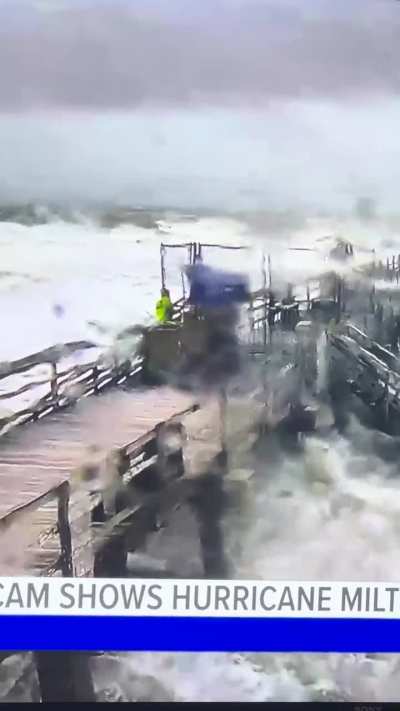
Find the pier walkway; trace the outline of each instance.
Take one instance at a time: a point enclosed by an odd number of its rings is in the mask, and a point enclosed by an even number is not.
[[[52,412],[42,420],[12,429],[0,439],[0,530],[2,534],[2,550],[0,554],[0,574],[54,574],[61,571],[77,574],[92,574],[93,560],[86,570],[74,565],[74,535],[70,543],[72,521],[76,520],[76,548],[80,548],[82,535],[89,536],[92,522],[91,513],[101,499],[101,492],[95,497],[88,494],[104,486],[104,475],[100,482],[100,477],[110,465],[110,451],[126,451],[130,447],[141,452],[151,443],[156,427],[181,413],[190,411],[194,405],[193,397],[168,388],[122,390],[115,387],[107,392],[78,401],[71,409]],[[76,514],[83,508],[76,505],[77,496],[72,499],[68,510],[69,499],[76,492],[80,501],[84,500],[86,520]],[[62,559],[63,538],[68,551],[63,550],[70,560]]]
[[[56,411],[42,420],[15,429],[4,435],[0,443],[0,521],[41,496],[51,488],[56,487],[69,478],[73,471],[89,460],[98,462],[113,449],[120,448],[139,439],[158,425],[194,405],[193,397],[169,388],[159,388],[144,390],[136,389],[129,391],[114,389],[98,396],[84,399],[67,411]]]

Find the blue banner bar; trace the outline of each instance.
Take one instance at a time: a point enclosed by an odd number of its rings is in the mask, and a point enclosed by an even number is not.
[[[327,619],[239,618],[101,617],[21,616],[0,616],[0,650],[109,651],[223,652],[303,652],[360,653],[365,652],[400,653],[400,619],[391,620],[365,619]]]

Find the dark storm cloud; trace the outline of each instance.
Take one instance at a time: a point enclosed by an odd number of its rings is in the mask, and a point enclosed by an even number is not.
[[[256,105],[277,98],[308,96],[332,97],[375,92],[397,93],[400,88],[400,3],[395,0],[272,0],[172,0],[113,1],[99,0],[33,0],[26,2],[0,0],[0,110],[54,106],[77,108],[129,108],[148,103],[184,105],[199,101],[214,104],[237,102]]]

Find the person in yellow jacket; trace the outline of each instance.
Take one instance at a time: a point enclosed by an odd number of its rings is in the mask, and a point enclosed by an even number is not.
[[[168,289],[163,288],[161,291],[161,296],[156,305],[156,317],[157,321],[161,324],[165,324],[171,321],[173,313],[173,307],[172,303]]]

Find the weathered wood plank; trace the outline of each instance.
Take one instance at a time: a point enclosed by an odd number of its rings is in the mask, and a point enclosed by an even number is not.
[[[76,471],[82,464],[90,462],[97,466],[104,460],[110,449],[124,446],[128,443],[147,435],[157,424],[193,405],[193,397],[168,388],[154,390],[127,392],[116,390],[79,402],[74,409],[66,413],[54,413],[41,422],[3,437],[0,442],[0,490],[2,494],[0,502],[0,521],[9,515],[22,513],[24,508],[34,505],[47,495],[49,490],[63,483],[69,473]]]
[[[44,421],[11,433],[0,439],[0,529],[7,530],[12,526],[22,525],[26,534],[21,541],[21,549],[28,542],[28,548],[11,564],[15,574],[25,571],[40,574],[53,573],[60,569],[64,575],[88,576],[93,574],[95,556],[99,549],[93,545],[92,512],[102,499],[100,493],[106,485],[105,474],[110,465],[110,452],[117,452],[119,460],[124,458],[124,468],[114,475],[120,478],[130,461],[135,461],[140,451],[146,457],[147,448],[156,437],[157,426],[163,421],[193,408],[193,397],[167,388],[155,390],[125,392],[117,390],[81,402],[69,414],[56,412]],[[72,487],[72,500],[68,500],[70,483]],[[91,470],[94,481],[86,479]],[[100,490],[94,496],[89,490]],[[107,545],[108,535],[103,540]]]

